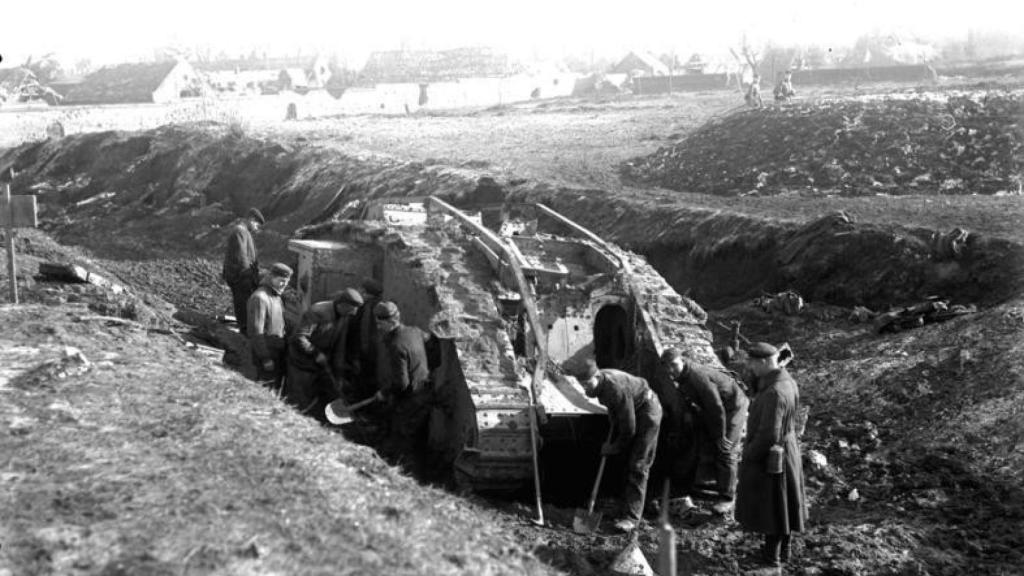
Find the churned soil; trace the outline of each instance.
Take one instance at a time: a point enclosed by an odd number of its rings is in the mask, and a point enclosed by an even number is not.
[[[307,121],[253,134],[235,126],[184,125],[137,133],[101,133],[25,145],[0,155],[20,171],[14,192],[39,194],[44,232],[19,232],[19,251],[26,260],[18,279],[30,307],[3,307],[4,361],[0,480],[6,485],[0,573],[335,573],[347,565],[356,573],[543,573],[604,574],[625,540],[604,530],[591,537],[571,533],[572,509],[548,506],[549,527],[531,527],[529,501],[467,499],[417,484],[363,449],[290,411],[270,394],[173,336],[188,328],[172,318],[211,318],[228,310],[228,293],[218,278],[224,227],[252,204],[272,220],[257,240],[263,263],[291,258],[284,241],[300,226],[333,218],[353,201],[387,195],[438,194],[461,205],[516,199],[547,202],[603,236],[644,254],[675,287],[714,309],[708,324],[723,345],[726,332],[716,324],[740,320],[749,339],[790,343],[797,355],[792,371],[812,412],[805,441],[808,480],[812,522],[788,571],[795,574],[1012,574],[1022,565],[1022,418],[1024,307],[1020,300],[1021,196],[944,195],[942,186],[895,190],[886,196],[726,196],[628,186],[617,180],[620,163],[684,138],[704,121],[735,107],[726,94],[593,101],[555,101],[462,114]],[[711,516],[705,502],[697,512],[676,521],[681,566],[702,574],[734,574],[753,567],[756,542],[730,521]],[[976,314],[883,336],[849,319],[853,304],[905,304],[935,286],[980,309]],[[127,297],[86,286],[62,286],[32,278],[41,260],[82,261],[131,288]],[[811,305],[797,317],[766,312],[747,303],[754,294],[799,284]],[[938,259],[929,239],[956,226],[969,228],[972,238],[960,257]],[[653,562],[655,532],[646,524],[637,537]],[[77,347],[90,363],[82,370],[65,346]],[[846,209],[850,219],[827,216]]]
[[[1024,95],[1019,92],[984,91],[963,93],[938,93],[801,102],[739,111],[708,123],[673,144],[622,165],[626,178],[679,191],[722,195],[833,194],[850,196],[884,194],[1020,194],[1024,181]]]
[[[504,530],[503,513],[419,483],[384,463],[372,450],[357,445],[287,408],[274,394],[171,336],[99,317],[83,303],[58,305],[36,304],[0,306],[0,423],[0,478],[4,496],[0,500],[0,574],[541,574],[556,573]]]

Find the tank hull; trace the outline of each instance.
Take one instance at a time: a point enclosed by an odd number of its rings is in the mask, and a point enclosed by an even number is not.
[[[717,364],[700,307],[679,295],[640,257],[577,232],[560,219],[551,230],[507,216],[491,230],[482,226],[485,220],[445,205],[434,211],[429,200],[423,210],[404,204],[376,206],[366,212],[372,219],[333,222],[300,231],[289,247],[299,254],[298,285],[303,304],[309,305],[340,289],[359,286],[365,278],[375,278],[383,287],[383,298],[398,303],[404,324],[417,325],[432,336],[438,354],[431,373],[434,389],[429,444],[436,460],[459,482],[479,491],[514,490],[532,481],[535,456],[548,469],[558,468],[550,456],[590,442],[597,447],[607,426],[604,408],[585,395],[571,374],[587,358],[596,358],[600,366],[623,369],[646,378],[657,392],[671,402],[672,390],[657,360],[663,346],[676,346],[703,363]],[[531,417],[540,439],[531,441]]]

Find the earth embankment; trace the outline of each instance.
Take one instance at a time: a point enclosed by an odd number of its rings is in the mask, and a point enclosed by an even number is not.
[[[91,246],[145,268],[161,258],[177,259],[186,254],[218,255],[222,236],[218,231],[251,206],[259,207],[270,221],[260,247],[266,259],[291,259],[281,240],[301,226],[331,218],[361,200],[386,196],[436,195],[463,206],[512,200],[544,202],[611,240],[647,256],[676,289],[711,307],[727,306],[762,293],[793,287],[810,300],[883,309],[937,294],[960,303],[993,304],[1019,293],[1024,275],[1024,252],[1016,242],[972,231],[953,254],[942,239],[949,231],[859,221],[856,213],[796,217],[791,220],[696,206],[684,197],[616,191],[579,190],[538,182],[499,178],[486,172],[426,162],[403,162],[377,155],[342,155],[325,147],[251,138],[236,129],[212,124],[130,133],[107,132],[26,145],[7,151],[0,161],[19,171],[14,187],[37,192],[48,224],[62,242]],[[182,292],[158,281],[145,269],[133,273],[133,264],[122,270],[176,303],[182,303]],[[203,277],[216,283],[216,270],[210,268]],[[201,298],[186,305],[211,304]]]
[[[942,195],[1019,193],[1024,182],[1024,95],[1018,92],[988,91],[905,96],[826,99],[743,110],[717,118],[677,141],[649,155],[623,163],[623,174],[629,179],[674,190],[730,196],[773,195],[785,193],[857,195],[892,194],[935,194]]]

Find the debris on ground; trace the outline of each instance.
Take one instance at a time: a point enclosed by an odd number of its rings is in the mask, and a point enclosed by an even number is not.
[[[74,264],[47,262],[40,262],[38,275],[41,280],[78,283],[87,283],[106,288],[115,294],[119,294],[125,291],[124,287],[115,282],[82,266]]]
[[[795,290],[787,290],[773,294],[765,294],[755,299],[754,305],[760,308],[766,312],[780,312],[790,316],[798,315],[804,308],[805,304],[803,299]]]
[[[961,94],[809,101],[752,110],[744,109],[708,123],[679,142],[623,164],[625,178],[680,191],[730,196],[783,194],[789,192],[856,196],[882,194],[1019,194],[1024,176],[1024,134],[1015,123],[1024,113],[1024,94],[1010,91]]]
[[[895,332],[920,327],[930,323],[945,321],[954,317],[977,312],[977,308],[974,304],[964,305],[950,305],[949,300],[933,299],[915,305],[899,308],[876,316],[873,323],[875,329],[878,333]]]

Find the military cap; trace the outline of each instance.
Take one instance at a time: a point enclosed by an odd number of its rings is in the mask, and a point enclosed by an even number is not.
[[[660,358],[662,363],[667,364],[681,358],[685,359],[681,351],[675,348],[666,348],[663,352]]]
[[[383,292],[383,287],[380,282],[372,278],[368,278],[363,281],[362,286],[363,290],[369,295],[376,297],[379,297]]]
[[[592,359],[587,359],[577,372],[576,375],[577,379],[581,382],[587,381],[597,374],[599,370],[596,362]]]
[[[749,356],[753,358],[767,358],[778,354],[779,352],[778,348],[770,344],[763,342],[758,342],[749,346],[746,351]]]
[[[362,305],[364,301],[358,291],[352,288],[347,288],[333,294],[332,299],[335,304],[346,304],[358,307]]]
[[[290,277],[293,273],[292,269],[288,266],[282,263],[276,263],[270,267],[270,275],[280,277]]]
[[[266,224],[266,220],[261,211],[254,207],[249,209],[247,216],[262,225]]]
[[[375,307],[374,312],[375,318],[383,320],[397,318],[399,315],[399,307],[393,302],[385,301],[378,303]]]

